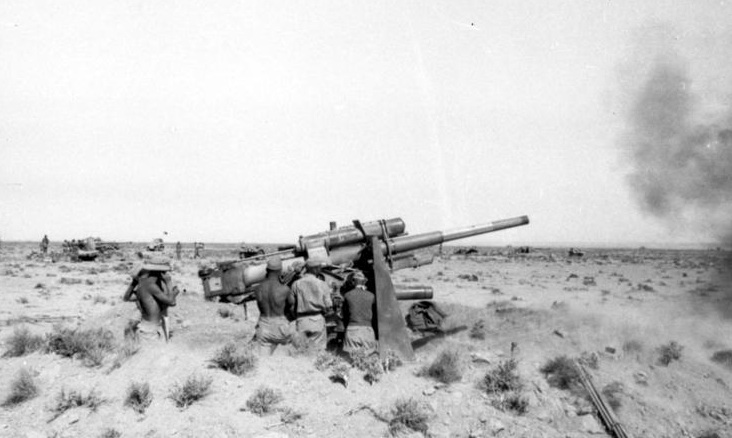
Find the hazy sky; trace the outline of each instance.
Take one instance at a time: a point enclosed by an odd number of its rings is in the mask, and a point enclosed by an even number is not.
[[[134,1],[121,2],[4,0],[0,5],[0,232],[1,239],[39,239],[46,232],[53,241],[94,235],[109,240],[148,240],[168,232],[167,240],[295,242],[297,236],[327,229],[328,222],[403,217],[411,233],[449,228],[527,214],[531,225],[487,236],[473,243],[551,242],[674,243],[711,241],[711,231],[692,227],[673,228],[640,210],[625,179],[629,171],[618,143],[624,127],[623,109],[632,93],[635,63],[663,44],[644,38],[646,29],[661,26],[689,67],[693,82],[709,105],[729,106],[730,78],[732,3],[725,1],[514,1],[362,2]]]

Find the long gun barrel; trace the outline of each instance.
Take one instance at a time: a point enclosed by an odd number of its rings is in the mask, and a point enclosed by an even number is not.
[[[322,253],[326,251],[331,263],[335,265],[345,265],[356,261],[367,246],[370,236],[379,236],[381,253],[392,263],[391,270],[418,266],[429,263],[431,259],[409,256],[411,251],[422,249],[448,242],[528,224],[530,220],[526,215],[513,218],[495,221],[489,223],[458,228],[446,231],[436,231],[412,235],[406,235],[404,222],[399,218],[359,223],[354,220],[354,225],[334,229],[321,233],[301,237],[295,247],[289,250],[278,251],[276,255],[282,255],[284,269],[286,270],[295,263],[302,262],[315,252]],[[237,279],[239,293],[243,293],[246,289],[263,281],[266,275],[266,268],[264,264],[243,267],[240,278]],[[210,277],[210,273],[198,272],[202,279]],[[224,285],[222,294],[230,293],[231,288]],[[212,296],[218,287],[210,287]],[[270,255],[258,256],[260,260]]]
[[[391,253],[398,254],[461,239],[528,224],[530,219],[526,216],[518,217],[491,222],[486,224],[469,226],[450,230],[442,232],[438,231],[410,236],[405,236],[393,238],[390,242],[385,242],[381,244],[385,255],[387,251],[387,245],[391,245]]]

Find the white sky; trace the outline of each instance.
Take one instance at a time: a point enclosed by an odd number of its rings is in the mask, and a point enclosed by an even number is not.
[[[679,51],[688,58],[701,84],[713,94],[716,83],[732,84],[728,71],[717,67],[730,62],[722,38],[732,22],[732,4],[725,1],[515,1],[361,2],[136,1],[119,2],[3,0],[0,11],[0,238],[37,240],[46,232],[55,241],[93,235],[108,240],[148,240],[168,231],[167,241],[294,242],[298,236],[327,229],[328,222],[403,217],[411,234],[527,214],[531,225],[490,235],[472,243],[552,242],[667,243],[711,240],[702,233],[669,229],[639,212],[623,179],[627,170],[617,146],[623,123],[618,90],[619,66],[629,58],[634,36],[643,25],[662,22],[675,28]]]

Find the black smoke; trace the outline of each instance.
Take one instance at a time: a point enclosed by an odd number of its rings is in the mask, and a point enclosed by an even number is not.
[[[674,228],[679,226],[705,232],[725,243],[732,242],[732,125],[732,111],[728,106],[712,112],[706,111],[702,99],[694,94],[694,86],[685,62],[678,57],[667,54],[654,59],[636,94],[631,100],[626,116],[626,130],[623,142],[631,168],[627,178],[634,195],[642,210],[665,221]]]
[[[732,76],[729,61],[732,57],[729,48],[722,50],[728,56],[706,57],[702,49],[688,51],[696,56],[691,58],[681,56],[676,43],[679,32],[667,27],[659,26],[641,31],[631,61],[623,68],[620,82],[625,96],[624,129],[621,142],[628,165],[627,181],[641,210],[663,221],[671,234],[679,230],[688,230],[716,240],[716,245],[731,249],[732,243]],[[720,291],[710,303],[726,318],[732,318],[732,261],[729,250],[707,254],[714,270],[713,282]],[[731,47],[719,43],[716,47]],[[723,40],[732,41],[727,35]]]

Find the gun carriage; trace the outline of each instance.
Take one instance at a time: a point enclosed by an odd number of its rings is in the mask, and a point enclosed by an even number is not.
[[[329,325],[332,330],[341,330],[337,306],[342,302],[340,293],[349,290],[349,275],[356,270],[361,270],[368,280],[368,286],[375,294],[376,302],[375,331],[379,344],[379,353],[384,356],[389,349],[395,351],[406,360],[413,360],[414,355],[398,301],[432,299],[433,293],[432,288],[427,286],[407,287],[394,287],[390,273],[400,269],[413,268],[432,263],[433,255],[417,251],[444,243],[528,224],[529,220],[527,215],[513,218],[448,230],[409,235],[403,220],[398,218],[365,222],[354,220],[353,225],[338,227],[333,221],[328,231],[300,237],[296,244],[265,255],[218,263],[215,268],[204,268],[199,271],[206,299],[225,297],[230,301],[244,304],[253,299],[258,286],[266,277],[266,259],[276,255],[283,259],[283,273],[280,280],[288,284],[294,282],[301,273],[306,260],[310,257],[326,258],[330,263],[322,270],[326,281],[331,285],[336,309],[331,316]]]

